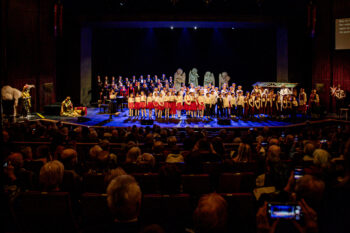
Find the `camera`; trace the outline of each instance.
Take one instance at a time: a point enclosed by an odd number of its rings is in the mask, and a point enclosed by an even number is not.
[[[301,207],[296,203],[268,203],[268,215],[270,219],[289,219],[300,220],[302,216]]]

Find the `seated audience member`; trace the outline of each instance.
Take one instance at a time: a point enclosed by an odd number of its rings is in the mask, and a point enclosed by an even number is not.
[[[103,149],[98,145],[94,145],[89,151],[89,156],[91,160],[96,160],[99,153],[103,151]]]
[[[40,160],[44,163],[45,163],[52,160],[52,157],[49,146],[45,145],[41,145],[36,148],[35,157],[36,160]]]
[[[211,193],[201,197],[195,210],[193,216],[194,232],[199,233],[215,233],[226,232],[227,224],[227,203],[225,199],[220,195],[215,193]]]
[[[165,158],[164,157],[164,146],[162,141],[155,141],[152,148],[153,154],[155,158],[158,162],[163,162]]]
[[[233,159],[234,162],[251,162],[253,160],[252,157],[252,152],[251,148],[249,144],[241,143],[240,144],[238,150],[237,156],[234,158]]]
[[[28,171],[23,167],[24,163],[22,154],[20,153],[11,153],[5,161],[3,167],[4,175],[5,173],[4,180],[4,184],[5,190],[11,191],[22,190],[26,189],[31,188],[31,181],[32,173]]]
[[[60,186],[63,180],[64,170],[64,165],[59,161],[55,160],[47,163],[41,168],[40,173],[40,182],[42,186],[44,191],[60,191]]]
[[[328,194],[325,201],[325,215],[326,223],[322,222],[322,225],[320,225],[322,232],[328,232],[347,233],[350,228],[350,213],[349,209],[350,203],[350,145],[350,139],[345,143],[344,154],[344,159],[345,171],[343,176],[338,178],[338,183],[329,189]]]
[[[153,171],[153,170],[155,166],[155,159],[152,154],[148,153],[143,153],[143,154],[138,156],[136,162],[137,165],[139,169],[140,169],[144,172],[149,172]]]
[[[281,161],[280,156],[281,151],[280,147],[276,145],[273,145],[268,148],[268,151],[266,161],[265,185],[266,186],[274,186],[278,190],[282,190],[286,185],[289,179],[290,175],[290,170],[288,166],[284,163]]]
[[[78,162],[78,156],[77,152],[73,149],[67,148],[69,149],[64,149],[61,154],[61,160],[64,165],[66,171],[67,170],[75,170]]]
[[[331,156],[330,155],[326,150],[322,149],[317,149],[313,152],[313,156],[314,160],[313,160],[315,165],[322,168],[327,168],[329,165]]]
[[[137,159],[141,154],[141,151],[139,147],[133,147],[127,152],[126,157],[126,161],[124,162],[129,163],[136,163]]]
[[[114,221],[109,227],[108,233],[109,232],[136,233],[139,232],[139,227],[138,218],[140,213],[141,205],[141,201],[142,195],[141,190],[137,182],[132,176],[128,175],[122,175],[113,179],[108,186],[107,191],[107,200],[108,206],[110,210],[114,217]]]
[[[176,145],[171,148],[170,149],[169,153],[166,158],[165,162],[168,163],[182,163],[184,162],[184,158],[181,154],[178,147]]]
[[[322,204],[323,196],[325,188],[325,183],[321,180],[311,175],[305,175],[296,181],[295,187],[294,191],[290,183],[294,183],[293,174],[292,172],[290,181],[284,190],[289,192],[290,196],[290,200],[296,202],[301,206],[303,215],[303,222],[298,222],[294,220],[289,220],[281,221],[277,219],[270,224],[267,215],[267,202],[258,210],[257,217],[257,232],[272,232],[270,233],[279,232],[298,232],[302,233],[307,232],[319,232],[318,222],[317,220],[320,210]]]
[[[225,152],[225,148],[224,147],[222,138],[218,137],[214,137],[216,138],[213,138],[212,143],[214,149],[220,157],[223,157]]]
[[[160,189],[161,189],[163,193],[171,194],[172,193],[179,193],[181,188],[181,171],[179,167],[175,165],[171,164],[166,164],[159,169],[159,175]]]
[[[104,181],[106,185],[106,188],[111,181],[112,180],[117,177],[123,175],[127,175],[127,173],[122,169],[124,168],[118,167],[117,168],[107,171],[107,173],[105,175]]]
[[[306,161],[310,161],[314,160],[313,156],[314,150],[315,152],[315,147],[313,143],[309,142],[308,142],[304,145],[303,154],[304,152],[303,160]]]

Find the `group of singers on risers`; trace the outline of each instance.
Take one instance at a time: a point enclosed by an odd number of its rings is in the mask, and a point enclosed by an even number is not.
[[[117,81],[113,76],[110,82],[107,75],[102,83],[100,76],[97,77],[97,84],[99,88],[99,97],[102,102],[108,99],[113,99],[117,96],[121,96],[127,100],[130,117],[154,118],[180,118],[185,111],[187,117],[198,117],[202,118],[221,117],[237,117],[245,119],[251,119],[257,117],[269,117],[273,118],[286,117],[290,117],[295,118],[298,113],[305,117],[309,112],[314,119],[320,117],[320,100],[315,88],[308,97],[303,88],[300,88],[299,94],[296,89],[291,90],[283,86],[276,93],[274,89],[265,89],[261,87],[255,86],[251,92],[248,91],[244,93],[241,86],[236,86],[234,82],[230,87],[226,82],[220,89],[210,84],[203,86],[195,86],[191,83],[187,88],[183,82],[180,88],[175,89],[172,77],[167,78],[164,74],[159,78],[155,75],[152,79],[149,74],[145,79],[142,75],[138,80],[134,75],[131,80],[119,76]]]

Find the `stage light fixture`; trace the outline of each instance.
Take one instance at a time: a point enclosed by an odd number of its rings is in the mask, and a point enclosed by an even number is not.
[[[232,31],[233,30],[236,28],[232,27]]]
[[[197,30],[197,26],[194,26],[194,30]]]
[[[171,26],[170,29],[173,30],[174,28],[175,27]]]

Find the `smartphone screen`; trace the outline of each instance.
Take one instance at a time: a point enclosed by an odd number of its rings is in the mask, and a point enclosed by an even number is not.
[[[301,208],[300,206],[296,204],[280,203],[269,203],[268,206],[268,213],[270,218],[276,218],[291,219],[300,220],[301,218]]]
[[[8,167],[8,163],[6,161],[3,165],[4,168],[7,168]]]
[[[304,176],[305,173],[303,168],[299,167],[298,167],[294,169],[294,178],[295,180],[299,179]]]

